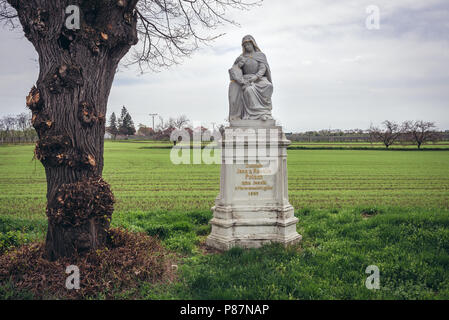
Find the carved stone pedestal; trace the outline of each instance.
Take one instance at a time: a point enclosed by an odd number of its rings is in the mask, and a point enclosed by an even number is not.
[[[276,125],[274,120],[238,120],[231,122],[231,126],[227,128],[222,141],[222,162],[220,184],[220,193],[215,202],[215,206],[212,208],[214,215],[211,221],[212,229],[211,233],[207,239],[207,245],[222,250],[227,250],[235,246],[247,248],[257,248],[271,242],[278,242],[287,245],[299,242],[302,237],[296,232],[296,224],[298,220],[294,215],[294,209],[288,201],[287,156],[286,147],[291,143],[285,137],[281,127]]]

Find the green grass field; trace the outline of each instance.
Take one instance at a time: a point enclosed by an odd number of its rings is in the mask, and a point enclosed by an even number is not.
[[[159,236],[167,248],[182,254],[179,282],[155,288],[143,283],[140,289],[141,298],[232,299],[394,299],[434,299],[449,298],[449,151],[315,150],[288,150],[289,186],[289,197],[299,219],[298,230],[303,236],[303,243],[286,249],[273,245],[257,250],[234,249],[224,254],[202,254],[202,245],[210,229],[208,223],[212,215],[210,210],[219,191],[219,165],[174,165],[170,162],[168,145],[145,142],[109,142],[105,143],[105,159],[104,178],[111,184],[117,201],[112,221],[114,225]],[[31,241],[44,239],[46,226],[45,207],[46,182],[43,167],[38,161],[33,161],[33,145],[28,145],[0,146],[0,247],[16,246]],[[364,271],[368,265],[378,265],[381,273],[381,290],[367,290],[364,284],[367,275]],[[0,296],[5,294],[0,288]]]

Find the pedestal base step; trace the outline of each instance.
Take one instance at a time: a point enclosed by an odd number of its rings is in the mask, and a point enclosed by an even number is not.
[[[265,245],[272,243],[280,243],[285,246],[292,245],[298,243],[302,240],[302,235],[296,234],[289,238],[280,238],[276,235],[268,236],[267,234],[264,238],[252,237],[232,237],[228,238],[224,237],[220,237],[216,235],[211,235],[206,239],[206,244],[211,247],[219,250],[226,251],[234,247],[248,248],[259,248]]]
[[[220,250],[227,250],[235,246],[245,248],[258,248],[266,244],[273,243],[280,243],[286,246],[299,242],[303,238],[296,231],[296,224],[299,220],[293,216],[286,219],[221,219],[213,218],[210,222],[212,226],[212,230],[206,242],[207,245]]]

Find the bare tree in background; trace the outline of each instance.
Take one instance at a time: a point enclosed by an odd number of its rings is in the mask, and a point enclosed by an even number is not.
[[[186,115],[182,115],[174,119],[173,120],[173,124],[175,128],[180,129],[181,129],[187,126],[190,122]]]
[[[399,125],[391,121],[385,120],[382,124],[382,128],[371,126],[368,131],[372,140],[382,142],[387,148],[395,142],[403,132],[403,128]]]
[[[32,43],[39,56],[40,73],[35,86],[31,90],[26,100],[27,105],[33,113],[33,125],[39,137],[36,147],[35,154],[45,167],[47,182],[47,205],[48,227],[46,243],[47,258],[54,259],[104,246],[113,210],[113,196],[109,186],[102,178],[106,106],[118,64],[129,50],[140,41],[127,64],[135,64],[143,71],[145,67],[152,70],[178,63],[185,57],[190,55],[201,43],[205,43],[220,35],[210,36],[206,33],[223,23],[236,24],[224,16],[227,8],[246,9],[257,3],[244,0],[28,0],[0,0],[0,20],[12,27],[21,26],[26,38]],[[73,5],[79,6],[81,22],[79,29],[67,26],[66,8]]]
[[[168,124],[164,122],[164,118],[163,117],[159,115],[158,117],[159,121],[159,123],[156,127],[156,130],[154,131],[163,131],[167,129],[168,128]]]
[[[0,118],[0,143],[16,143],[31,142],[35,141],[36,137],[36,132],[31,126],[31,113],[26,113],[24,112],[17,115],[8,115]]]
[[[6,115],[8,116],[3,117],[3,124],[6,132],[11,131],[9,130],[14,130],[16,127],[17,122],[17,118],[16,117],[11,115]]]
[[[437,140],[438,136],[436,131],[436,127],[434,122],[428,122],[420,120],[418,121],[408,121],[404,122],[404,131],[417,146],[419,150],[423,144],[429,141]]]
[[[27,113],[24,112],[17,115],[17,121],[18,129],[22,131],[24,131],[28,128],[30,127],[31,123],[30,124],[31,116]]]

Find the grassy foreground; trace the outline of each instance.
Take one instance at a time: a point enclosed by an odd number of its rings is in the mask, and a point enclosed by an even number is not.
[[[234,249],[224,254],[205,254],[203,243],[210,230],[208,222],[212,215],[210,209],[219,189],[219,165],[173,165],[169,159],[170,149],[147,148],[147,143],[107,142],[105,146],[105,162],[104,177],[111,184],[117,200],[113,221],[113,225],[158,236],[165,247],[182,255],[179,265],[179,280],[169,285],[140,284],[138,296],[142,298],[229,299],[375,299],[383,298],[426,299],[449,298],[449,151],[416,151],[290,150],[288,159],[290,198],[299,219],[298,230],[305,240],[299,245],[286,249],[273,245],[257,250]],[[32,162],[33,146],[0,146],[0,252],[20,244],[43,239],[46,231],[45,205],[45,178],[43,169],[39,162]],[[367,290],[365,268],[374,264],[380,268],[380,290]],[[14,296],[14,286],[5,285],[0,288],[0,297]]]

